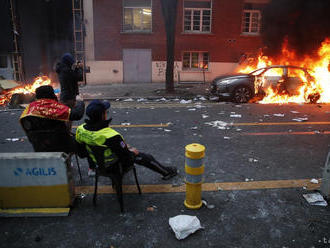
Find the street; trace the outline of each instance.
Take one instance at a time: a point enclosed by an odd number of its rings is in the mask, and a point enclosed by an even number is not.
[[[314,187],[309,181],[314,178],[320,179],[329,148],[330,122],[330,105],[295,104],[279,105],[245,104],[195,102],[184,104],[177,102],[162,103],[158,102],[149,103],[125,102],[113,101],[112,106],[112,124],[116,130],[120,132],[128,143],[141,151],[149,153],[166,166],[177,166],[180,175],[168,181],[163,181],[160,176],[142,167],[137,167],[139,180],[142,187],[142,196],[135,194],[129,194],[124,197],[126,211],[125,215],[119,215],[119,207],[113,194],[99,194],[98,213],[93,209],[91,196],[86,194],[93,190],[93,179],[87,177],[87,161],[80,159],[84,181],[80,184],[76,166],[73,165],[78,199],[70,217],[60,218],[2,219],[0,230],[1,247],[38,247],[69,247],[134,247],[153,247],[318,247],[325,244],[323,238],[329,239],[330,217],[328,208],[308,206],[301,195]],[[184,193],[180,193],[184,180],[184,151],[186,144],[199,143],[206,147],[205,166],[205,185],[203,197],[208,203],[214,205],[214,209],[185,210],[183,205]],[[32,152],[33,150],[18,122],[21,110],[0,111],[2,127],[0,131],[0,152]],[[202,224],[205,228],[183,241],[177,241],[168,225],[168,218],[179,214],[200,215]],[[125,185],[134,185],[133,177],[129,175],[124,178]],[[103,177],[99,184],[109,186],[111,182]],[[62,236],[57,241],[52,225]],[[276,180],[283,180],[288,186],[279,185]],[[103,193],[111,193],[110,187],[105,187]],[[151,206],[155,206],[149,214],[146,209]],[[71,231],[70,235],[62,232],[67,228]],[[41,236],[41,241],[34,240],[37,235]],[[143,186],[150,190],[150,194],[143,190]],[[73,122],[74,127],[83,122]],[[86,234],[86,244],[81,241]],[[114,221],[117,230],[111,228]],[[212,188],[212,184],[217,184],[217,189]],[[98,232],[89,229],[96,227]],[[232,183],[226,188],[225,183]],[[24,229],[24,234],[17,232]],[[41,233],[44,228],[48,233]],[[314,223],[311,219],[319,219]]]

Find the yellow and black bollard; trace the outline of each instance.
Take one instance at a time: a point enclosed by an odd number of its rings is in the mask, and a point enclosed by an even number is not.
[[[185,146],[185,164],[186,180],[185,178],[186,184],[186,198],[184,202],[185,206],[190,209],[198,209],[202,206],[201,195],[201,190],[203,179],[204,168],[203,159],[205,155],[205,146],[195,143]]]

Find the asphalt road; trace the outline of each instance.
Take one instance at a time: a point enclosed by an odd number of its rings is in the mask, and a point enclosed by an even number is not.
[[[183,205],[184,193],[157,193],[138,195],[134,194],[125,196],[126,214],[119,215],[118,205],[114,195],[101,195],[97,212],[92,206],[90,196],[79,198],[69,217],[63,218],[14,218],[1,220],[4,224],[0,226],[0,240],[4,240],[0,247],[112,247],[182,247],[322,247],[330,244],[324,242],[323,238],[330,239],[330,208],[311,207],[302,200],[302,194],[307,191],[303,188],[277,189],[275,185],[273,189],[213,191],[203,193],[203,197],[216,207],[212,209],[204,208],[198,211],[185,210]],[[330,105],[271,105],[251,104],[239,105],[201,102],[192,104],[168,103],[143,104],[134,102],[113,102],[112,107],[112,123],[129,144],[144,152],[150,153],[165,165],[177,166],[181,174],[170,181],[162,181],[160,176],[142,167],[137,168],[139,180],[141,185],[153,185],[164,184],[176,187],[184,184],[184,146],[191,143],[200,143],[206,147],[205,166],[205,183],[246,182],[321,178],[326,156],[329,150],[330,126]],[[0,130],[0,152],[31,152],[32,148],[18,124],[19,110],[2,111],[0,115],[2,126]],[[182,241],[177,241],[168,225],[168,218],[180,214],[198,215],[205,229]],[[93,186],[93,179],[87,177],[87,163],[80,159],[83,170],[83,181],[81,185],[76,175],[76,186]],[[125,184],[134,184],[133,178],[128,175],[125,179]],[[105,177],[99,184],[110,185]],[[145,210],[151,206],[156,206],[153,211]],[[80,121],[72,125],[80,125]]]

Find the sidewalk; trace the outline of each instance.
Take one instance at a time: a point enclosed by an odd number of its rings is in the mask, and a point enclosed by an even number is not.
[[[204,96],[207,94],[207,89],[211,83],[190,83],[174,84],[175,92],[171,93],[166,93],[165,87],[165,83],[137,83],[135,84],[118,84],[96,85],[88,85],[80,87],[80,93],[84,100],[97,99],[106,99],[111,100],[132,98],[133,99],[139,98],[154,99],[165,97],[166,98],[181,98],[190,99],[195,97],[199,95]]]

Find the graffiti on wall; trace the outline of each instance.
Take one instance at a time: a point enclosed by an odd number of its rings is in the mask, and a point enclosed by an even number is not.
[[[164,61],[159,61],[161,62],[156,62],[156,66],[157,74],[158,77],[165,77],[166,73],[166,64],[168,64]],[[178,79],[178,75],[180,67],[178,62],[175,62],[174,65],[174,79],[176,80]]]

